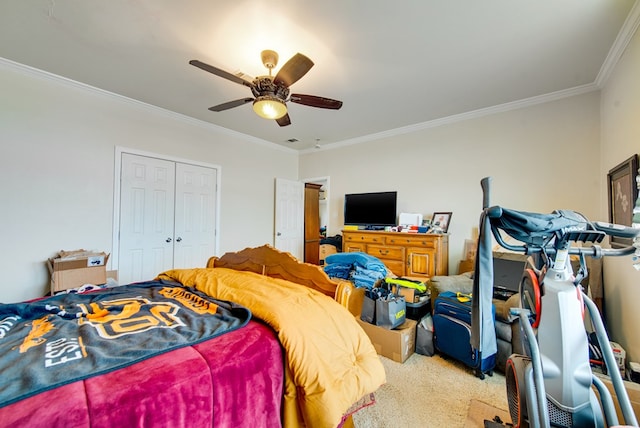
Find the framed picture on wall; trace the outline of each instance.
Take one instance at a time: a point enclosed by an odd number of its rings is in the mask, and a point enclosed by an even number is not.
[[[477,248],[477,240],[473,239],[465,239],[464,243],[463,260],[468,260],[472,261],[475,260],[476,256]]]
[[[638,196],[638,189],[636,185],[636,177],[638,173],[638,157],[635,153],[634,155],[610,170],[607,176],[608,182],[609,218],[609,223],[619,224],[628,226],[632,226],[633,211],[636,200]],[[616,237],[611,236],[610,241],[612,247],[624,247],[632,244],[632,239]]]
[[[434,212],[431,222],[431,226],[432,228],[436,227],[440,229],[443,233],[447,233],[452,215],[452,212]]]

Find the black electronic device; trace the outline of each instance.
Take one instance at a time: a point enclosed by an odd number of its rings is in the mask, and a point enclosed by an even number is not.
[[[493,293],[494,298],[502,300],[506,300],[519,291],[519,287],[527,262],[526,256],[519,254],[504,253],[494,252],[493,259],[494,282]]]
[[[397,218],[397,191],[388,191],[386,192],[374,192],[368,193],[346,194],[344,204],[344,221],[345,225],[356,225],[375,230],[387,226],[395,226]]]

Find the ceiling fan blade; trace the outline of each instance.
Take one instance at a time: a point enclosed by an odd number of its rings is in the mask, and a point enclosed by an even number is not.
[[[203,70],[211,73],[231,81],[248,87],[253,89],[253,84],[250,82],[232,74],[218,68],[202,62],[197,60],[192,60],[188,63],[199,68]]]
[[[291,124],[290,118],[288,114],[288,113],[282,117],[278,119],[276,119],[276,123],[277,122],[279,126],[284,127],[282,126],[287,126]]]
[[[253,98],[241,98],[243,99],[239,99],[214,106],[209,108],[209,110],[218,112],[230,109],[239,106],[243,105],[254,100]]]
[[[288,87],[295,83],[309,71],[314,64],[312,60],[302,54],[298,53],[286,62],[276,75],[274,79],[274,83]]]
[[[342,101],[316,96],[311,95],[299,94],[290,94],[290,100],[291,102],[305,105],[319,108],[332,109],[340,109],[342,106]]]

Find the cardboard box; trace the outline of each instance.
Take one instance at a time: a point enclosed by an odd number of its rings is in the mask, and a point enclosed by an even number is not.
[[[415,302],[417,293],[419,292],[415,289],[413,288],[404,287],[393,284],[391,289],[393,293],[403,297],[405,297],[406,302],[410,303]]]
[[[425,296],[426,292],[422,292],[422,293],[415,288],[411,287],[407,287],[393,283],[390,283],[392,293],[405,297],[406,303],[418,303]],[[405,276],[404,275],[401,279],[415,280],[419,281],[426,286],[424,283],[424,278],[420,278]]]
[[[623,381],[626,391],[630,401],[631,405],[636,417],[636,419],[640,418],[640,385],[632,382]],[[613,384],[608,376],[598,373],[593,373],[603,381],[614,399],[614,403],[618,417],[621,423],[624,421],[615,392],[613,388]]]
[[[319,260],[324,261],[329,255],[337,253],[337,249],[334,245],[328,244],[320,244]]]
[[[51,294],[56,292],[78,287],[87,284],[101,285],[107,282],[106,264],[110,255],[103,252],[94,252],[82,250],[75,251],[62,251],[54,258],[48,259],[48,267],[51,274]]]
[[[370,324],[361,320],[360,318],[356,317],[357,322],[363,329],[370,339],[378,354],[397,362],[402,363],[415,351],[416,328],[417,322],[407,318],[404,323],[397,328],[392,330]]]
[[[465,260],[461,260],[459,264],[458,274],[461,274],[467,272],[473,272],[475,269],[475,260],[469,259]]]

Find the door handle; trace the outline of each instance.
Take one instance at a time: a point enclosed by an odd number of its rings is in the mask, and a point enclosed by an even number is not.
[[[169,237],[167,238],[166,238],[165,242],[169,243],[173,240],[171,239],[173,238]]]
[[[181,237],[177,237],[176,240],[176,242],[181,242],[182,240],[182,238]]]
[[[277,231],[276,236],[281,236],[281,234],[282,233],[278,232]]]

